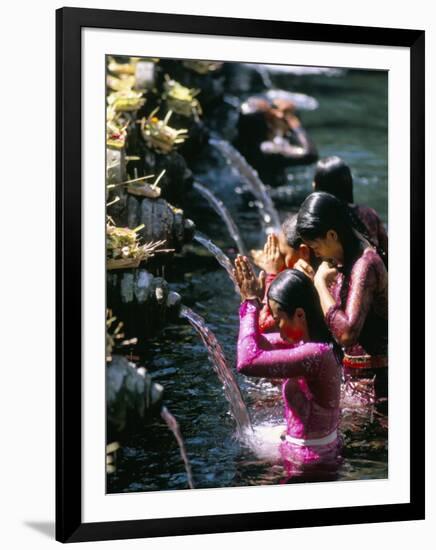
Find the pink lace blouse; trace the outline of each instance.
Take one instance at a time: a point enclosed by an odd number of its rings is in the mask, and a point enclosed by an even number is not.
[[[278,333],[261,334],[259,328],[259,316],[260,304],[254,300],[247,300],[240,306],[240,326],[237,355],[237,370],[245,375],[285,380],[282,387],[287,425],[287,434],[299,438],[317,438],[326,436],[338,427],[339,416],[340,380],[340,368],[330,344],[312,342],[293,344],[283,341]]]

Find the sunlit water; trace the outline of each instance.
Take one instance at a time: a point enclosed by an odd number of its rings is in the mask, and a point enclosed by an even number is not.
[[[177,419],[183,436],[196,488],[224,487],[281,483],[285,476],[278,453],[279,437],[284,425],[280,388],[266,381],[235,374],[252,419],[254,434],[242,440],[236,436],[236,427],[221,385],[209,363],[207,351],[196,333],[186,324],[168,326],[160,336],[149,344],[148,352],[140,361],[165,388],[165,403]],[[384,73],[361,72],[328,76],[314,74],[297,77],[285,74],[271,74],[271,79],[277,87],[311,95],[319,102],[319,109],[301,114],[303,121],[317,145],[321,156],[337,154],[351,164],[355,180],[355,200],[374,207],[387,223],[387,79]],[[116,472],[108,477],[108,492],[186,489],[187,477],[177,444],[158,416],[146,425],[143,431],[129,436],[118,452]],[[184,303],[202,316],[219,341],[232,368],[235,362],[239,301],[227,273],[214,262],[189,262],[198,245],[187,246],[187,255],[179,260],[170,279],[172,288],[182,294]],[[344,461],[338,472],[338,480],[387,478],[387,420],[370,407],[353,408],[346,406],[340,427],[344,438]],[[242,181],[213,148],[194,169],[230,210],[248,248],[258,246],[264,238],[256,205],[249,206],[243,194],[237,194]],[[211,237],[232,258],[237,251],[221,219],[193,192],[187,212],[201,230]],[[314,167],[288,169],[288,181],[302,196],[309,191]],[[292,206],[277,204],[282,219]],[[227,139],[225,124],[223,120],[222,135]]]
[[[202,195],[213,209],[224,222],[230,235],[235,243],[240,254],[245,255],[247,254],[243,240],[238,227],[231,216],[227,208],[221,200],[213,194],[209,188],[195,181],[193,188]]]
[[[222,348],[215,335],[207,325],[203,317],[196,313],[186,306],[182,306],[180,313],[180,317],[188,321],[201,338],[208,352],[210,361],[218,378],[222,385],[223,393],[227,400],[231,414],[236,424],[239,438],[243,438],[245,434],[252,433],[252,427],[250,417],[247,408],[240,392],[240,389],[233,373],[233,370],[228,361]]]

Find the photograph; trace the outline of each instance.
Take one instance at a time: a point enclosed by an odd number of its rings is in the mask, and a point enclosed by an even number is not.
[[[106,477],[106,494],[133,493],[319,483],[350,483],[389,478],[388,457],[388,305],[388,170],[388,70],[373,69],[160,57],[127,56],[116,51],[105,55],[105,96],[101,95],[101,131],[106,130],[105,199],[106,265],[105,311],[100,314],[106,331],[105,362],[95,368],[105,369],[106,445],[99,458]]]

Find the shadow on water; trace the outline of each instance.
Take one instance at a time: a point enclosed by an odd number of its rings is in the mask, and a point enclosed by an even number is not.
[[[184,304],[200,315],[219,343],[249,411],[254,433],[241,442],[220,380],[210,366],[208,352],[197,333],[186,323],[168,326],[158,338],[149,342],[148,349],[141,359],[153,378],[165,386],[165,403],[180,424],[196,488],[243,486],[281,483],[285,475],[277,453],[280,433],[284,426],[281,388],[261,379],[251,379],[238,374],[235,367],[239,299],[227,274],[218,264],[190,265],[186,255],[180,259],[184,269],[168,275],[171,288],[182,295]],[[319,109],[304,112],[302,118],[317,146],[321,157],[337,153],[351,165],[355,182],[355,200],[375,208],[387,223],[387,76],[384,72],[342,71],[328,76],[314,73],[303,75],[269,72],[269,76],[275,87],[312,95],[319,103]],[[181,464],[179,449],[170,433],[158,418],[122,446],[118,455],[116,472],[108,477],[108,492],[122,492],[183,489],[187,488],[187,475]],[[387,418],[379,416],[373,406],[343,409],[340,429],[344,442],[344,461],[338,472],[338,480],[373,479],[387,478],[388,472]],[[196,179],[207,183],[207,187],[225,206],[236,225],[247,249],[259,246],[265,238],[256,203],[248,204],[241,197],[242,178],[226,161],[220,152],[211,147],[194,168]],[[200,231],[212,236],[215,242],[231,260],[237,251],[226,225],[216,216],[211,216],[203,197],[193,191],[188,212]],[[314,166],[288,168],[287,175],[288,200],[280,201],[280,191],[274,190],[275,204],[282,218],[310,192]]]

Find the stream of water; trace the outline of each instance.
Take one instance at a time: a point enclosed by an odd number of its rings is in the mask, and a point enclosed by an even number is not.
[[[174,435],[180,450],[180,455],[184,465],[186,473],[188,486],[190,489],[194,489],[194,485],[192,477],[192,472],[188,457],[187,456],[185,445],[182,434],[181,435],[180,427],[176,419],[164,405],[161,411],[161,417],[166,423],[169,429]]]
[[[262,224],[266,233],[279,230],[280,226],[280,219],[276,208],[264,184],[261,180],[256,170],[248,164],[245,158],[228,141],[224,140],[211,139],[210,144],[218,149],[232,168],[236,171],[238,176],[249,186],[250,190],[256,199],[256,204]]]
[[[212,242],[213,241],[203,234],[198,231],[196,231],[194,235],[194,240],[198,242],[214,255],[219,264],[224,268],[233,284],[235,285],[235,290],[239,295],[239,291],[236,280],[233,273],[233,265],[230,260],[228,256],[222,251],[222,249]]]
[[[238,434],[241,438],[252,430],[250,418],[239,388],[234,375],[221,347],[215,335],[207,326],[204,319],[199,315],[186,306],[183,306],[180,313],[181,318],[185,318],[200,336],[207,351],[212,365],[222,385],[224,395],[228,402],[230,410],[236,424]]]
[[[204,197],[219,216],[225,223],[229,233],[236,245],[240,254],[245,255],[247,254],[245,246],[240,232],[229,211],[222,201],[217,197],[205,186],[197,182],[193,184],[194,189],[200,193]]]

